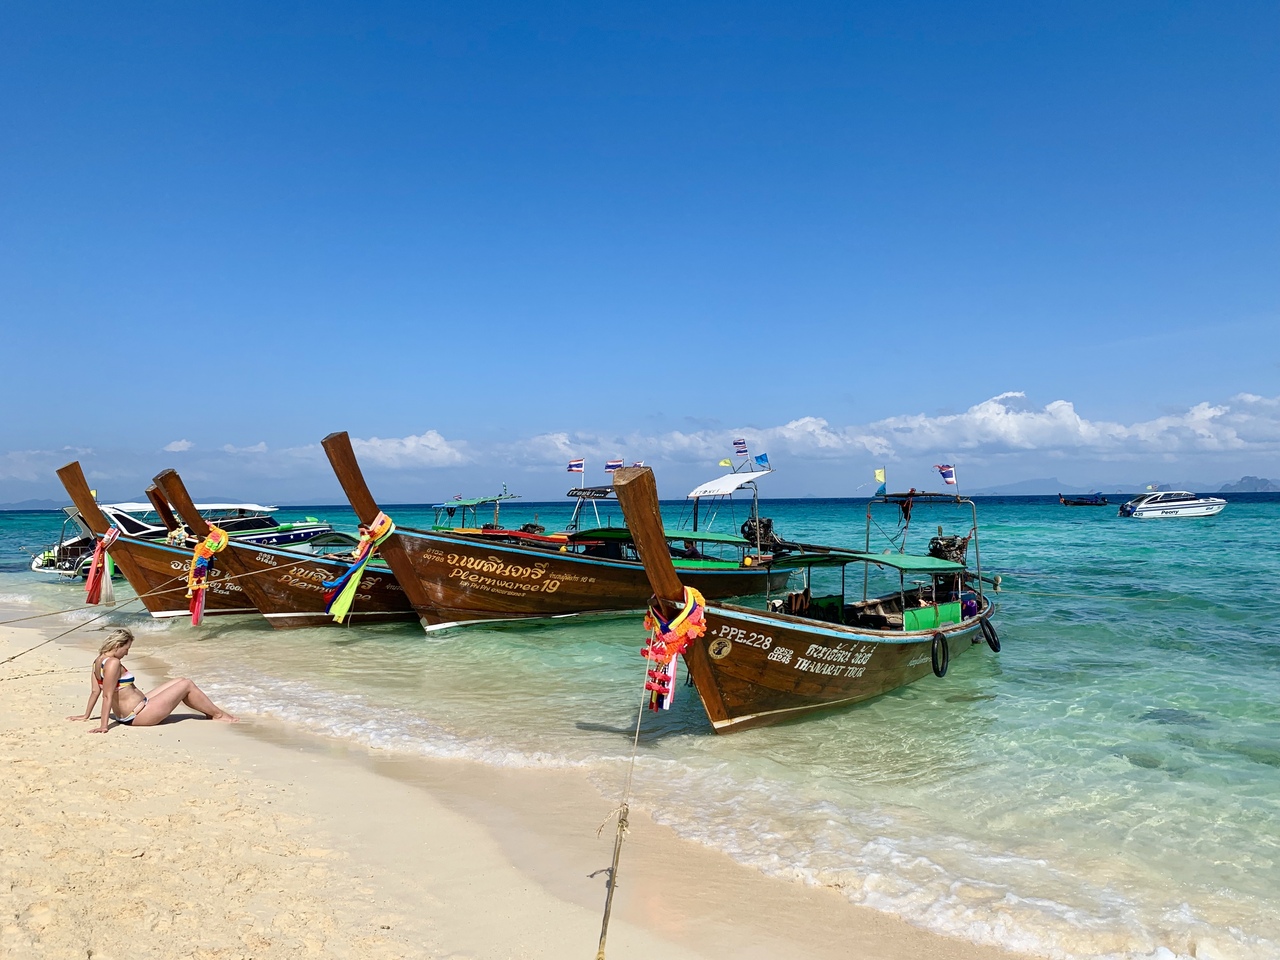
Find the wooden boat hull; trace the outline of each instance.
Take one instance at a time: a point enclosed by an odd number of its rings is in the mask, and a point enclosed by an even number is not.
[[[349,561],[231,539],[215,557],[215,562],[230,572],[273,627],[280,628],[333,625],[338,622],[326,611],[326,582],[339,579],[348,569]],[[363,570],[353,605],[344,622],[375,622],[417,619],[412,607],[393,574],[382,564],[370,564]],[[171,469],[163,471],[155,477],[156,489],[199,537],[208,537],[210,530],[208,522],[201,516],[177,472]]]
[[[684,656],[709,718],[717,732],[739,731],[866,700],[933,674],[934,635],[943,636],[949,661],[982,640],[981,617],[991,613],[989,604],[977,616],[930,631],[909,633],[865,630],[733,606],[708,604],[706,611],[707,634],[691,643]]]
[[[417,608],[425,624],[438,625],[497,619],[548,617],[645,609],[652,591],[640,562],[607,560],[542,549],[487,543],[460,536],[400,528],[392,536],[409,561],[414,575],[429,599],[429,605]],[[709,599],[756,595],[784,589],[791,571],[760,568],[742,568],[726,570],[681,571],[682,577]]]
[[[237,582],[274,628],[286,628],[337,625],[326,611],[324,580],[333,581],[347,569],[348,563],[339,560],[302,555],[292,551],[239,545],[234,540],[214,559],[237,574]],[[347,622],[366,623],[418,620],[418,616],[391,571],[383,567],[370,565],[365,569]]]
[[[190,602],[186,596],[188,572],[192,558],[191,550],[120,535],[108,549],[110,555],[127,579],[152,617],[159,619],[188,616]],[[257,608],[245,591],[241,581],[233,578],[225,566],[219,566],[216,557],[209,573],[204,612],[206,616],[257,613]]]

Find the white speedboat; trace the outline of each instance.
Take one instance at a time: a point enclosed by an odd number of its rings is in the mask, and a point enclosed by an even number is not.
[[[1143,494],[1128,501],[1119,508],[1119,515],[1123,517],[1150,518],[1200,516],[1209,516],[1219,513],[1226,505],[1227,501],[1221,498],[1201,496],[1185,491],[1165,491]]]
[[[262,546],[286,546],[297,551],[323,553],[328,546],[348,551],[356,541],[348,535],[334,531],[331,524],[313,517],[294,522],[279,522],[272,514],[276,507],[247,503],[210,503],[194,505],[205,519],[225,530],[236,540]],[[32,556],[31,568],[34,572],[52,574],[68,578],[84,577],[94,554],[96,540],[74,506],[63,507],[66,518],[57,542]],[[153,502],[128,502],[100,505],[100,509],[110,522],[124,533],[141,539],[160,541],[168,539],[170,531]]]

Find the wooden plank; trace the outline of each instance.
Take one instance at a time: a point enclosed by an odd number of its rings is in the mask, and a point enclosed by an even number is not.
[[[321,442],[334,471],[359,521],[364,524],[371,524],[381,510],[370,492],[346,431],[330,433]],[[439,616],[426,589],[416,573],[400,534],[394,532],[379,548],[380,555],[386,560],[400,586],[421,618],[428,622],[439,622]]]
[[[655,597],[671,604],[682,602],[684,588],[673,564],[664,531],[653,471],[647,467],[629,467],[615,471],[613,485]]]

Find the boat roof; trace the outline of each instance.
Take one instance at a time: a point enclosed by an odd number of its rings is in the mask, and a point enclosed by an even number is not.
[[[712,496],[727,496],[756,480],[773,472],[772,470],[729,473],[709,481],[696,488],[688,494],[686,498],[698,498]]]
[[[845,566],[852,563],[864,562],[904,572],[935,573],[956,573],[966,570],[965,564],[930,556],[907,554],[893,552],[880,554],[833,548],[822,553],[810,554],[788,554],[780,560],[787,566],[799,561],[803,566]]]
[[[450,507],[473,507],[507,500],[520,498],[520,495],[504,493],[504,494],[485,497],[465,499],[459,497],[452,500],[438,503],[432,505],[433,510]]]
[[[856,559],[905,572],[957,572],[966,569],[964,564],[936,557],[895,553],[885,554],[862,553],[855,556]]]
[[[615,490],[610,486],[591,486],[585,487],[574,488],[568,491],[566,495],[571,498],[578,499],[604,499],[613,495]]]
[[[739,535],[702,531],[674,530],[666,529],[663,536],[669,541],[693,541],[703,543],[714,543],[744,546],[750,543]],[[569,540],[632,540],[632,534],[627,527],[605,527],[579,531],[570,535]]]
[[[223,510],[241,510],[268,513],[278,510],[279,506],[272,506],[249,503],[195,503],[196,509],[201,512]],[[112,504],[103,504],[102,509],[112,509],[127,513],[142,513],[155,512],[155,507],[149,502],[144,503],[134,502],[123,502]]]
[[[894,492],[882,494],[871,499],[885,501],[893,501],[911,499],[931,499],[960,502],[968,499],[958,493],[944,493],[912,490],[905,492]]]

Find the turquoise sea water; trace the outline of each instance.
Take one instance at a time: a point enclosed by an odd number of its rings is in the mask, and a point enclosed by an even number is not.
[[[852,709],[729,736],[713,735],[693,689],[681,688],[672,711],[644,717],[633,801],[682,834],[788,882],[818,883],[932,931],[1052,957],[1275,958],[1280,952],[1280,639],[1274,596],[1280,577],[1280,497],[1239,495],[1217,518],[1122,521],[1114,508],[1064,508],[1049,498],[979,499],[983,570],[1004,576],[997,617],[1003,652],[975,645],[948,672]],[[107,616],[140,632],[142,649],[201,679],[221,704],[384,751],[471,759],[492,765],[578,767],[611,799],[620,793],[640,698],[642,629],[637,617],[473,628],[426,635],[415,625],[275,631],[259,620],[209,619],[203,627],[149,621],[133,604]],[[77,607],[78,588],[30,574],[21,547],[42,548],[57,535],[61,514],[0,514],[0,605],[11,616]],[[864,501],[765,501],[780,533],[793,539],[862,546]],[[502,509],[509,527],[534,517],[553,530],[568,518],[565,506],[520,504]],[[314,507],[279,513],[285,520],[311,513],[354,530],[348,509]],[[101,611],[81,608],[49,619],[64,629]],[[429,510],[389,510],[404,525],[427,525]]]

